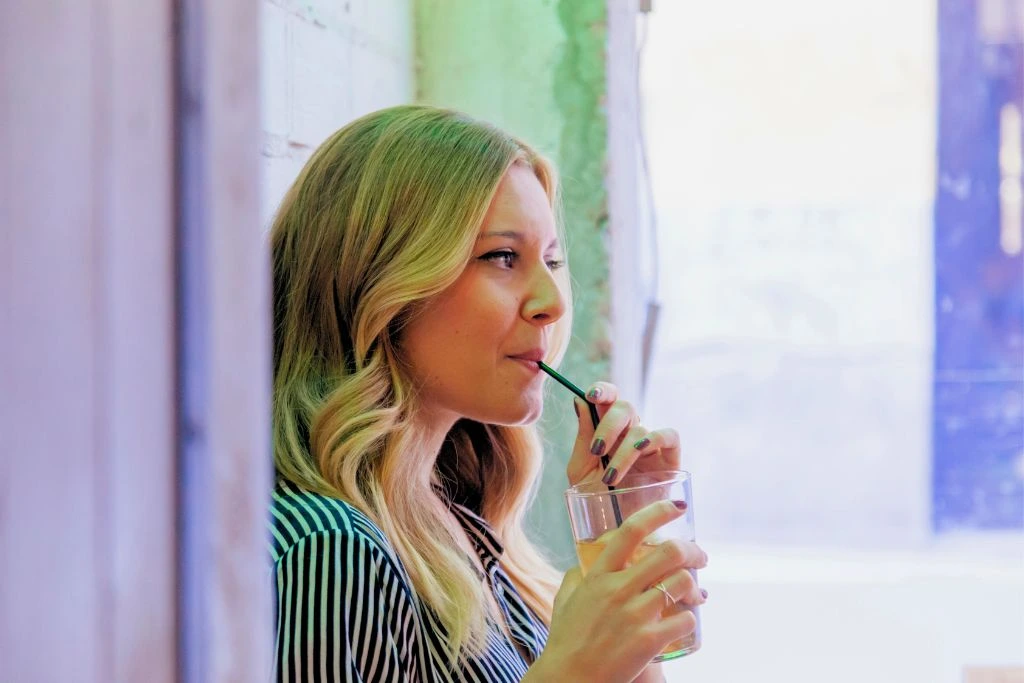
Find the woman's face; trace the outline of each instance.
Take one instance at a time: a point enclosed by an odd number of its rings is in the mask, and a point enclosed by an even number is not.
[[[403,332],[402,346],[430,420],[451,421],[468,418],[484,423],[508,425],[529,423],[541,416],[543,375],[535,362],[548,357],[555,322],[568,312],[568,278],[563,250],[558,241],[554,218],[546,193],[531,169],[516,163],[504,176],[488,209],[467,266],[454,285],[427,302]]]

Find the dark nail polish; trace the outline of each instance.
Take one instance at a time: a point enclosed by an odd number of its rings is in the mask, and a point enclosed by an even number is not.
[[[607,485],[609,485],[614,481],[617,474],[617,469],[614,467],[609,467],[606,471],[602,479],[602,482]]]
[[[702,588],[700,591],[702,597],[705,601],[708,597],[708,591]]]
[[[641,450],[645,448],[650,445],[650,439],[646,437],[634,443],[634,450]]]
[[[592,443],[591,452],[594,456],[599,456],[603,454],[605,449],[605,443],[603,439],[598,438]]]
[[[671,502],[681,511],[685,511],[688,506],[686,502],[681,500],[675,500]]]
[[[574,400],[573,405],[574,411],[577,417],[577,419],[580,415],[579,408],[575,401]]]
[[[601,395],[602,391],[600,387],[596,387],[589,390],[587,394],[587,398],[591,400],[595,400]]]

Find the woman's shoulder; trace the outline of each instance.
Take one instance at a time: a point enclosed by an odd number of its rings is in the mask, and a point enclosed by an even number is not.
[[[364,513],[356,507],[340,499],[308,491],[286,480],[278,480],[273,489],[270,506],[271,553],[273,561],[277,562],[296,546],[312,536],[328,537],[334,540],[344,540],[366,546],[372,551],[379,550],[389,557],[394,556],[392,547],[379,527]]]

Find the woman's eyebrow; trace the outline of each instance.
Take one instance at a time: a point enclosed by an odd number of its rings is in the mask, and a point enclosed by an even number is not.
[[[522,233],[515,231],[494,231],[482,233],[478,236],[478,240],[487,238],[498,237],[504,237],[512,239],[516,241],[521,241],[524,239]]]
[[[487,238],[502,237],[511,239],[518,242],[523,242],[525,239],[524,235],[520,232],[514,231],[494,231],[482,233],[477,237],[478,241]],[[557,237],[554,237],[548,245],[548,249],[554,248],[559,246],[559,241]]]

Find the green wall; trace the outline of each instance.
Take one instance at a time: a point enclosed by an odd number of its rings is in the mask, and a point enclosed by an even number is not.
[[[563,215],[574,282],[574,337],[561,370],[582,386],[609,376],[610,349],[607,236],[608,202],[604,178],[607,159],[606,73],[606,0],[416,0],[415,19],[417,101],[458,109],[500,126],[530,143],[557,163],[562,183]],[[575,418],[569,393],[549,381],[546,409],[541,425],[546,447],[544,476],[529,521],[532,536],[549,550],[554,560],[563,567],[576,563],[562,494],[566,487],[565,467],[575,435]]]

